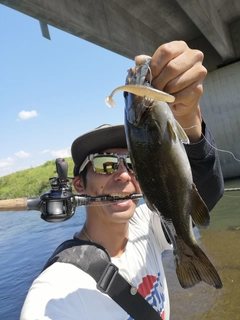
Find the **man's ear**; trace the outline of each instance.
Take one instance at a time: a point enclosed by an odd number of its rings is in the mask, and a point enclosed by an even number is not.
[[[74,178],[73,183],[74,187],[77,192],[81,194],[85,193],[85,190],[83,180],[81,176],[78,176]]]

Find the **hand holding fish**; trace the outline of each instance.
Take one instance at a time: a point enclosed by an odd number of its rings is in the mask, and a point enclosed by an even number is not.
[[[202,64],[203,58],[203,53],[200,51],[190,49],[184,41],[174,41],[162,45],[156,50],[151,59],[150,67],[152,75],[151,85],[157,89],[169,93],[175,97],[175,101],[169,104],[175,117],[184,129],[191,142],[198,142],[201,138],[202,128],[201,126],[202,120],[199,102],[201,96],[203,92],[203,81],[207,73],[207,71]],[[135,58],[136,64],[142,64],[150,56],[140,55]],[[147,79],[150,80],[150,76],[149,73]]]

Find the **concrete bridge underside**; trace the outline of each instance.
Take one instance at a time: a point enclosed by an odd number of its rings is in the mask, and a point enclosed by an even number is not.
[[[240,97],[240,74],[240,9],[240,0],[137,0],[90,0],[86,1],[80,0],[0,0],[0,3],[39,20],[44,36],[48,37],[48,29],[46,25],[50,25],[131,59],[136,55],[140,53],[151,55],[159,45],[174,40],[185,40],[191,48],[196,48],[202,51],[205,57],[204,64],[209,72],[204,85],[205,93],[201,102],[204,117],[214,135],[219,148],[232,151],[239,160],[240,156],[240,144],[237,140],[240,132]],[[240,176],[240,164],[230,154],[220,153],[224,176],[227,177]]]

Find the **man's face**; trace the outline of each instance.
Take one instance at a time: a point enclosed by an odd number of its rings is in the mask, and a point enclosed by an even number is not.
[[[92,164],[88,164],[88,169],[86,177],[86,186],[81,189],[76,191],[92,196],[110,195],[115,196],[124,196],[135,193],[141,193],[139,185],[137,181],[134,173],[130,173],[124,164],[123,158],[121,159],[117,171],[111,174],[100,174],[93,171]],[[98,206],[90,206],[87,208],[87,212],[94,212],[94,214],[101,214],[103,219],[104,218],[120,222],[129,220],[132,216],[136,207],[137,201],[133,201],[130,199],[126,199],[126,200],[114,202],[102,203]],[[111,153],[126,154],[128,153],[127,149],[123,149],[121,148],[117,149],[112,149],[104,150],[104,152]]]

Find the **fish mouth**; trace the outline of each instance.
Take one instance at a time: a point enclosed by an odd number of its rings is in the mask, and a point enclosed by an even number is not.
[[[140,126],[144,123],[147,118],[149,114],[152,110],[153,101],[152,99],[144,98],[144,103],[145,101],[144,107],[143,105],[140,111],[136,110],[136,113],[138,113],[138,116],[136,118],[137,125]]]
[[[153,108],[154,100],[150,98],[138,96],[136,96],[132,94],[127,93],[125,97],[125,98],[129,99],[130,103],[128,104],[129,106],[126,110],[127,121],[136,126],[141,126],[145,121],[152,109]]]
[[[133,108],[134,118],[135,118],[133,122],[136,126],[140,126],[144,123],[152,109],[152,108],[154,101],[155,100],[145,97],[136,97],[136,99],[131,107]]]

